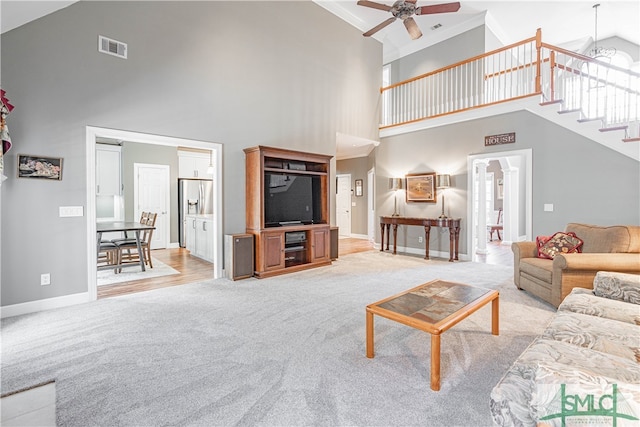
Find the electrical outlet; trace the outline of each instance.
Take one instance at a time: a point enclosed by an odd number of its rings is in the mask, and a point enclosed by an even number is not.
[[[423,237],[421,236],[418,237],[418,242],[421,243],[423,242]]]
[[[41,274],[41,286],[50,285],[51,281],[50,277],[50,273],[44,273],[46,274]]]

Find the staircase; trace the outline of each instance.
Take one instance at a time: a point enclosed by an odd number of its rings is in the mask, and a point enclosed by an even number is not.
[[[541,30],[537,30],[536,36],[514,44],[381,89],[382,95],[382,122],[380,129],[380,137],[511,111],[527,110],[630,157],[640,161],[640,98],[640,75],[593,58],[571,52],[542,42]]]

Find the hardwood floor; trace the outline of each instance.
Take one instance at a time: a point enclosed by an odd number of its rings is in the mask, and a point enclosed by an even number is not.
[[[487,254],[474,254],[474,262],[497,265],[513,266],[513,254],[510,245],[502,245],[501,241],[496,240],[487,242]]]
[[[98,286],[98,299],[114,296],[150,290],[196,282],[213,278],[213,267],[211,263],[190,255],[186,249],[182,248],[171,249],[153,250],[152,257],[156,258],[162,262],[179,271],[181,274],[172,275],[108,285]]]
[[[201,281],[213,278],[213,269],[212,264],[190,255],[185,248],[174,249],[152,250],[152,256],[182,273],[180,274],[120,283],[111,285],[98,286],[98,299],[173,286]],[[487,255],[474,255],[474,262],[513,266],[513,257],[510,246],[501,245],[499,241],[487,242]],[[340,238],[338,248],[339,257],[349,254],[376,250],[367,239],[351,238]]]
[[[338,244],[338,255],[341,256],[349,254],[361,252],[365,252],[370,250],[374,250],[373,245],[367,239],[353,238],[340,238]]]

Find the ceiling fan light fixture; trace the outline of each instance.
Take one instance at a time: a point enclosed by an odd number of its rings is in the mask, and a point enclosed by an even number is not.
[[[598,46],[598,36],[597,32],[598,26],[598,8],[601,4],[596,4],[592,6],[595,12],[594,37],[594,47],[589,51],[589,56],[595,59],[603,59],[610,58],[616,54],[616,49],[612,47],[610,48],[604,48]]]
[[[412,16],[416,16],[456,12],[460,9],[460,2],[455,2],[424,6],[416,6],[416,0],[396,0],[392,6],[387,5],[368,0],[357,0],[358,5],[380,10],[391,13],[392,16],[363,34],[363,36],[368,37],[379,31],[398,19],[402,20],[412,40],[420,38],[423,35]],[[441,24],[437,24],[430,29],[434,30],[442,26]]]

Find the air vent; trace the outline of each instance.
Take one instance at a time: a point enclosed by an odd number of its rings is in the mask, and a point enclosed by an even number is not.
[[[107,38],[103,36],[99,36],[98,44],[98,48],[99,52],[119,57],[127,60],[127,44],[111,39]]]

